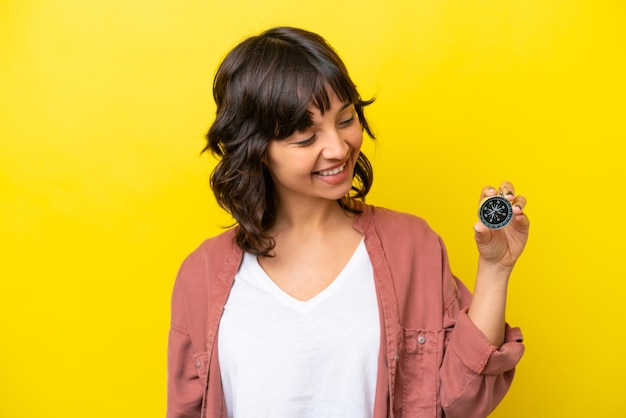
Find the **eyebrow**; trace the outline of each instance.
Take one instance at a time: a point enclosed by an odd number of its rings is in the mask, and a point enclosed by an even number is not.
[[[340,109],[340,111],[342,111],[351,105],[352,105],[354,104],[350,101],[346,102],[345,102]]]

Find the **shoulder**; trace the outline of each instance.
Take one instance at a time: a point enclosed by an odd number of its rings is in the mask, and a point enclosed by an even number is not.
[[[235,238],[235,229],[230,229],[220,234],[209,238],[204,241],[186,257],[185,262],[196,262],[210,258],[219,258],[224,256],[230,252],[236,247]]]
[[[426,221],[422,218],[413,214],[390,209],[388,208],[376,206],[369,206],[372,214],[372,218],[381,223],[391,226],[397,225],[414,227],[422,229],[430,229]]]
[[[432,244],[440,242],[440,237],[429,225],[426,220],[413,214],[398,211],[382,207],[369,206],[364,209],[370,210],[372,223],[381,239],[385,239],[394,240],[419,242]]]
[[[180,268],[178,276],[178,280],[186,283],[200,281],[217,274],[223,267],[224,263],[228,260],[236,260],[241,258],[241,251],[237,246],[234,239],[235,235],[235,229],[230,229],[216,236],[207,239],[203,242],[185,258]]]
[[[171,302],[171,320],[173,328],[187,332],[204,333],[205,316],[210,302],[209,295],[220,295],[228,291],[240,264],[242,256],[242,252],[234,241],[235,230],[229,230],[217,236],[207,239],[186,257],[179,270],[174,285]],[[222,289],[218,292],[214,292],[215,289]]]

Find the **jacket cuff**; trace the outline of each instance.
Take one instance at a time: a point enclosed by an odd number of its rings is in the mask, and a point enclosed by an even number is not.
[[[471,320],[467,314],[468,308],[464,308],[457,316],[454,331],[450,338],[449,347],[466,367],[477,374],[497,375],[512,369],[518,364],[524,352],[523,338],[520,328],[512,328],[506,323],[505,341],[499,348],[490,343],[481,331]]]

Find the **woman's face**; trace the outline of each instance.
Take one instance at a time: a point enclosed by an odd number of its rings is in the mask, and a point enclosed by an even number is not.
[[[308,108],[313,125],[301,131],[297,131],[284,140],[270,140],[267,150],[267,165],[274,182],[276,194],[281,204],[291,201],[318,199],[337,200],[348,194],[351,188],[354,169],[360,150],[363,139],[362,127],[353,103],[342,103],[333,91],[329,88],[330,108],[323,113],[311,103]]]

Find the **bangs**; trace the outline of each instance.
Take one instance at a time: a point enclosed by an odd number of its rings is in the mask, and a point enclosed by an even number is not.
[[[275,45],[257,55],[262,61],[271,60],[271,66],[269,62],[259,63],[259,68],[271,68],[257,88],[262,91],[257,91],[259,123],[270,138],[283,139],[298,131],[310,127],[313,123],[308,108],[311,103],[319,109],[322,114],[330,108],[329,88],[334,92],[342,103],[348,102],[358,105],[360,101],[356,87],[350,79],[342,63],[331,60],[327,56],[322,59],[310,54],[303,54],[302,50],[296,46],[278,41],[281,45]]]

